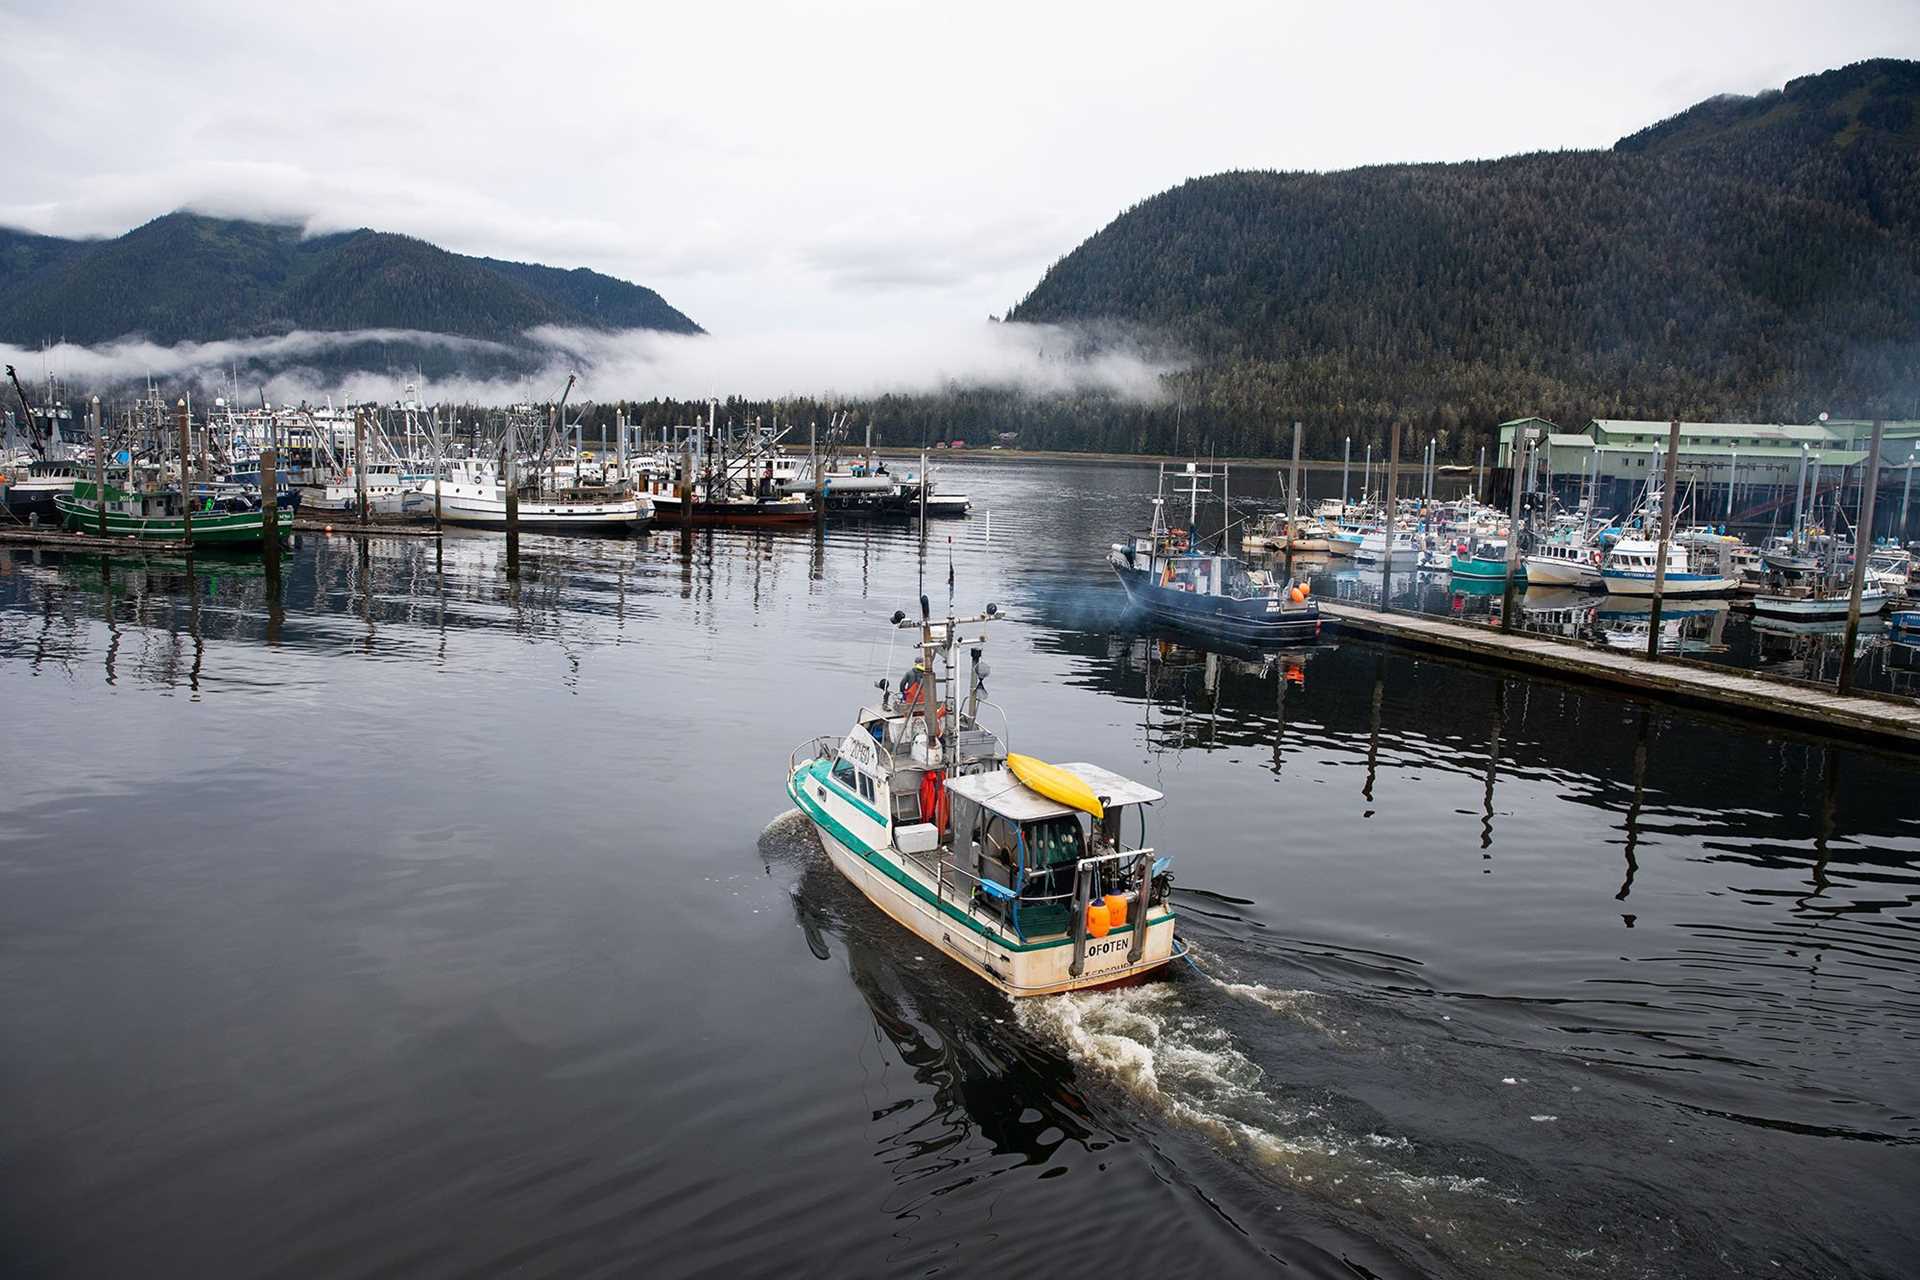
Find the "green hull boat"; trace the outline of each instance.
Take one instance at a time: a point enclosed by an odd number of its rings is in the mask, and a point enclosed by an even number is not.
[[[187,541],[188,527],[178,490],[131,492],[110,484],[106,487],[106,535],[157,541]],[[230,502],[208,501],[191,513],[191,541],[193,545],[258,546],[263,542],[264,513],[260,508],[243,509]],[[70,494],[59,494],[54,502],[65,527],[73,532],[97,533],[100,510],[93,481],[79,481]],[[291,512],[282,512],[277,529],[283,539],[291,533]]]

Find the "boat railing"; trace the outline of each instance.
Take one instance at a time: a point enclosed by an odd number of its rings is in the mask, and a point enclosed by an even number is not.
[[[832,759],[837,757],[839,749],[839,740],[827,735],[818,735],[799,744],[790,752],[789,763],[789,777],[797,769],[801,761],[825,758]]]

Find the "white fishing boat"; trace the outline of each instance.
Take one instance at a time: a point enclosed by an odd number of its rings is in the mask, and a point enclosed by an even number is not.
[[[1608,594],[1652,597],[1658,580],[1664,596],[1674,597],[1723,594],[1735,590],[1740,583],[1730,570],[1722,572],[1717,566],[1706,566],[1696,569],[1689,557],[1688,549],[1675,544],[1668,545],[1664,581],[1659,581],[1659,543],[1649,539],[1622,537],[1608,552],[1600,568],[1601,580]]]
[[[862,707],[844,737],[812,739],[794,750],[789,761],[787,793],[814,827],[832,864],[880,909],[921,940],[1010,996],[1036,996],[1132,980],[1165,965],[1176,955],[1167,859],[1145,844],[1145,808],[1163,793],[1088,763],[1052,765],[1007,751],[1005,742],[979,722],[988,667],[980,660],[985,625],[999,616],[991,604],[981,616],[931,619],[923,596],[919,622],[894,614],[894,627],[916,632],[919,660],[894,697],[882,679],[879,704]],[[1139,833],[1129,845],[1124,827]]]
[[[358,512],[363,483],[350,465],[328,471],[298,489],[300,510],[316,513],[335,513]],[[371,462],[365,467],[364,492],[369,513],[377,515],[398,515],[403,513],[411,486],[404,480],[398,463]]]
[[[621,532],[645,527],[653,519],[654,505],[646,496],[615,488],[581,485],[519,495],[517,503],[517,522],[522,529],[554,532],[581,531]],[[462,459],[448,465],[446,477],[426,482],[420,489],[428,514],[437,487],[443,522],[483,528],[506,528],[506,490],[491,459]]]
[[[1419,564],[1420,552],[1410,531],[1396,528],[1391,533],[1391,552],[1389,552],[1389,532],[1382,527],[1365,531],[1353,555],[1356,561],[1364,565],[1383,565],[1391,554],[1390,568],[1396,571],[1413,569]]]
[[[1842,587],[1836,590],[1781,594],[1759,594],[1754,597],[1753,606],[1756,613],[1766,617],[1805,621],[1845,621],[1851,609],[1850,589]],[[1888,595],[1883,589],[1863,585],[1860,601],[1860,613],[1863,618],[1876,615],[1887,605]]]
[[[1912,554],[1904,548],[1882,544],[1869,549],[1866,571],[1866,582],[1891,594],[1904,595],[1911,581]]]

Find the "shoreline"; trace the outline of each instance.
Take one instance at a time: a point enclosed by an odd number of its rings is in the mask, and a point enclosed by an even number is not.
[[[926,449],[930,462],[959,460],[1073,462],[1150,466],[1166,464],[1180,467],[1191,460],[1209,467],[1221,466],[1271,468],[1284,472],[1292,466],[1291,457],[1215,457],[1202,460],[1167,455],[1053,450],[1030,450],[982,447],[957,450],[947,449]],[[1340,460],[1302,459],[1300,465],[1303,471],[1339,471],[1345,464],[1356,470],[1363,468],[1363,458],[1356,457],[1348,464]],[[872,451],[877,456],[892,459],[918,459],[922,452],[919,448],[876,444]],[[1466,464],[1440,464],[1439,473],[1472,473],[1474,467]],[[1419,460],[1401,460],[1402,475],[1419,472]],[[1383,469],[1385,464],[1376,459],[1373,465],[1376,471]],[[847,450],[848,456],[864,453],[864,449]]]

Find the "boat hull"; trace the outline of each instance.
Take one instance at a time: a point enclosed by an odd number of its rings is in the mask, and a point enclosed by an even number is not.
[[[835,869],[879,909],[926,944],[1012,997],[1041,996],[1135,981],[1166,965],[1173,957],[1174,916],[1169,912],[1147,920],[1147,937],[1140,962],[1128,962],[1135,924],[1130,922],[1089,943],[1081,976],[1070,974],[1073,949],[1070,938],[1024,943],[1001,935],[886,850],[870,850],[837,823],[804,788],[814,762],[802,764],[788,780],[788,794],[810,822]]]
[[[741,501],[719,502],[697,500],[693,503],[690,523],[705,527],[803,527],[815,523],[816,517],[811,503]],[[675,494],[653,495],[656,521],[663,525],[688,522],[682,502]]]
[[[1709,574],[1667,573],[1660,593],[1665,597],[1678,597],[1725,594],[1736,590],[1739,584],[1738,579]],[[1650,597],[1656,592],[1654,574],[1601,569],[1601,578],[1606,591],[1613,595]]]
[[[1505,562],[1494,562],[1455,555],[1450,560],[1450,573],[1457,577],[1504,582],[1507,577]],[[1526,583],[1529,579],[1529,566],[1523,561],[1516,566],[1514,578],[1517,583]]]
[[[1176,590],[1156,585],[1148,574],[1111,557],[1110,561],[1132,604],[1155,618],[1186,630],[1259,644],[1285,644],[1309,642],[1318,635],[1321,620],[1317,604],[1293,605],[1276,597],[1256,597],[1243,600]]]
[[[1844,621],[1850,612],[1850,597],[1846,595],[1818,598],[1769,596],[1761,595],[1753,598],[1754,611],[1761,616],[1806,621]],[[1860,610],[1862,617],[1877,615],[1887,604],[1887,593],[1876,590],[1862,590]]]
[[[1572,561],[1543,557],[1529,556],[1524,561],[1526,582],[1541,586],[1596,587],[1601,585],[1600,573],[1596,567]]]
[[[192,545],[257,546],[264,542],[264,512],[263,511],[194,513],[191,525]],[[179,541],[187,539],[187,524],[181,517],[142,517],[108,510],[106,524],[107,536],[156,541]],[[98,529],[98,509],[94,504],[63,495],[56,501],[64,527],[73,532],[92,533]],[[285,539],[291,532],[291,515],[277,525],[280,536]]]

